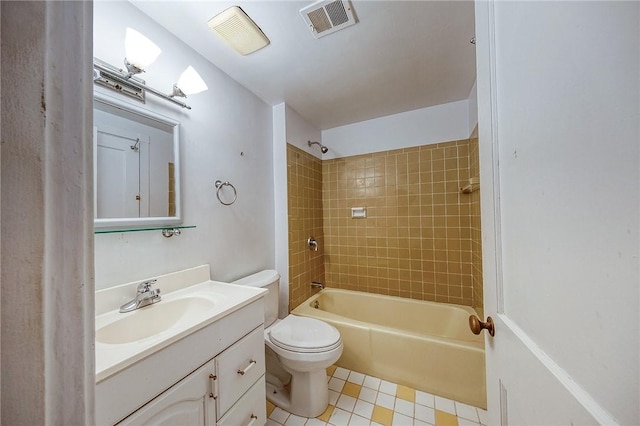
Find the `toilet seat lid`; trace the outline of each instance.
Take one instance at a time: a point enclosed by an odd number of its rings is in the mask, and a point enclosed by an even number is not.
[[[336,328],[329,324],[313,318],[301,317],[290,315],[272,327],[270,334],[270,339],[275,345],[287,350],[298,352],[322,352],[334,349],[341,344],[340,333]]]

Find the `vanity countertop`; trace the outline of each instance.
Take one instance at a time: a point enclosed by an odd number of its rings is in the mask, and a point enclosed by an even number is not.
[[[268,292],[264,289],[225,283],[208,279],[209,273],[208,265],[157,277],[154,287],[161,289],[162,301],[127,313],[119,313],[120,305],[135,296],[137,283],[130,283],[96,292],[96,340],[95,344],[96,384],[104,380],[160,350],[261,298]]]

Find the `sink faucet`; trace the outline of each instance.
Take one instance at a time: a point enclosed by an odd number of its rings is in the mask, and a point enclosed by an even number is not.
[[[120,308],[120,312],[123,313],[129,312],[143,307],[161,301],[160,289],[151,289],[151,286],[156,283],[157,280],[153,279],[154,280],[144,281],[137,286],[137,294],[135,298],[124,304]]]

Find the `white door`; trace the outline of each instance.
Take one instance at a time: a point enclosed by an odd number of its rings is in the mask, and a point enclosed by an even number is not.
[[[640,131],[640,2],[527,2],[477,1],[476,6],[477,76],[482,212],[485,312],[495,320],[495,337],[486,336],[488,409],[493,424],[625,424],[640,425],[639,358],[639,309]]]
[[[94,132],[96,156],[96,207],[96,218],[128,218],[140,216],[140,142],[139,135],[100,124]]]

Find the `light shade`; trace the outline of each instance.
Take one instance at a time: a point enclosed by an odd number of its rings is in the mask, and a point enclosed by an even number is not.
[[[192,66],[188,66],[186,70],[182,73],[176,85],[179,87],[182,92],[186,95],[190,95],[199,93],[208,89],[206,84],[197,72]]]
[[[142,70],[154,62],[161,52],[161,50],[156,44],[140,33],[130,28],[126,28],[125,45],[125,53],[127,61],[136,67]]]

